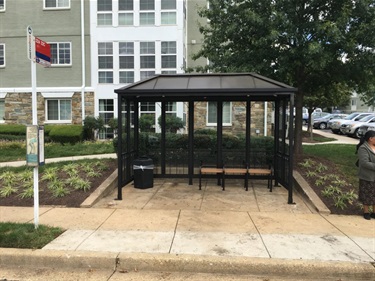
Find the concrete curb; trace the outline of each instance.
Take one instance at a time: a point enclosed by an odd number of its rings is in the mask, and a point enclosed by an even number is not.
[[[375,271],[374,266],[370,263],[357,263],[343,262],[292,260],[256,258],[184,255],[162,254],[130,253],[115,253],[68,251],[42,250],[18,249],[0,249],[2,253],[0,260],[0,267],[58,268],[63,269],[73,269],[77,268],[84,269],[108,269],[122,271],[151,271],[158,272],[162,271],[171,272],[213,273],[247,275],[269,276],[303,278],[316,278],[321,275],[327,278],[338,278],[342,277],[354,279],[370,280],[375,277]]]
[[[117,186],[118,173],[118,169],[116,169],[96,190],[79,206],[82,208],[90,208],[95,204],[101,199],[110,194]]]
[[[331,213],[327,206],[325,205],[321,199],[317,196],[315,192],[301,175],[300,173],[294,170],[293,173],[294,183],[294,187],[317,211],[321,214],[329,214]]]

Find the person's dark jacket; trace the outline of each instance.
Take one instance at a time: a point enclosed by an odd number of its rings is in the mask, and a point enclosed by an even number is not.
[[[375,181],[375,154],[367,142],[365,142],[359,147],[358,152],[359,167],[358,171],[358,175],[359,179],[361,179],[372,182]]]

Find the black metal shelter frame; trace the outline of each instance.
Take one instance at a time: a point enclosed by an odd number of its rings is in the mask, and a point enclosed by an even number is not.
[[[183,74],[157,75],[151,78],[114,90],[118,95],[118,145],[117,149],[118,157],[118,200],[122,200],[122,187],[134,179],[134,174],[132,164],[135,158],[139,157],[139,103],[144,102],[161,102],[161,157],[160,161],[161,169],[161,177],[168,177],[165,171],[165,145],[166,135],[165,128],[166,102],[188,102],[188,172],[185,176],[189,180],[189,185],[193,185],[194,171],[194,102],[217,102],[217,166],[222,162],[222,158],[223,102],[234,102],[238,101],[246,103],[246,162],[248,162],[250,153],[251,102],[258,101],[274,102],[275,107],[274,144],[274,179],[276,184],[280,182],[288,191],[288,203],[293,204],[293,162],[294,116],[293,112],[294,106],[294,97],[297,89],[282,83],[254,73],[236,73],[226,74]]]

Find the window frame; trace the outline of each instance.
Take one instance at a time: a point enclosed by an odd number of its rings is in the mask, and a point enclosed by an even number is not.
[[[3,2],[2,7],[2,9],[0,5],[0,12],[5,12],[6,10],[6,0],[0,0],[1,1]]]
[[[232,126],[232,102],[223,102],[223,126]],[[207,103],[206,110],[206,125],[209,126],[217,126],[217,120],[216,118],[216,122],[209,122],[209,104],[211,103],[217,105],[217,102],[212,102],[208,101]],[[226,112],[225,108],[226,104],[229,108],[229,110],[227,114],[229,115],[229,122],[225,122],[225,116]]]
[[[5,119],[4,121],[5,115],[5,98],[0,97],[0,123],[5,123]]]
[[[50,0],[43,0],[43,10],[63,10],[70,9],[71,7],[71,0],[67,0],[68,2],[68,6],[63,6],[59,7],[58,4],[59,4],[59,0],[55,0],[55,6],[53,7],[47,7],[46,4],[47,1],[52,1]]]
[[[45,98],[45,121],[46,125],[47,123],[68,124],[72,122],[72,98]],[[60,107],[61,101],[69,101],[70,107],[70,119],[61,119],[61,105]],[[57,101],[58,107],[58,119],[49,119],[49,111],[48,113],[49,106],[49,102],[52,101]]]
[[[1,62],[1,58],[3,59],[3,64],[0,64],[0,68],[5,68],[6,66],[6,47],[5,43],[0,43],[0,47],[4,47],[2,49],[3,56],[1,57],[1,50],[0,51],[0,60]]]
[[[72,43],[70,42],[48,42],[51,48],[51,67],[67,67],[72,66]],[[68,44],[69,46],[69,59],[70,63],[59,63],[60,59],[60,48],[63,48],[59,46],[61,44]],[[57,53],[58,59],[57,57],[58,63],[53,63],[54,59],[52,52],[53,47],[51,46],[53,45],[57,45]],[[65,53],[64,54],[65,56]]]
[[[114,43],[112,42],[98,42],[97,46],[98,50],[97,56],[98,68],[98,84],[106,84],[113,83],[114,81],[114,49],[113,51]],[[100,65],[100,58],[107,58],[109,57],[113,58],[112,59],[112,67],[110,68],[101,68]],[[100,46],[102,45],[106,47],[104,49]],[[112,77],[109,76],[110,72]],[[111,48],[108,47],[111,45]],[[104,79],[104,81],[100,80]]]

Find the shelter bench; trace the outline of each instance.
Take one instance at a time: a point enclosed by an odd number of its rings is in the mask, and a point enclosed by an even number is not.
[[[268,188],[272,193],[272,181],[273,173],[271,168],[249,168],[248,170],[248,174],[251,176],[266,176],[268,181]],[[248,191],[248,188],[246,188],[246,191]]]
[[[207,166],[203,166],[203,162],[201,160],[201,163],[199,171],[199,190],[201,190],[201,179],[203,174],[212,174],[221,175],[221,179],[220,178],[219,176],[218,180],[218,185],[221,185],[223,191],[224,189],[225,191],[225,181],[224,172],[224,168],[220,168]],[[220,181],[220,179],[221,180],[221,184]]]

